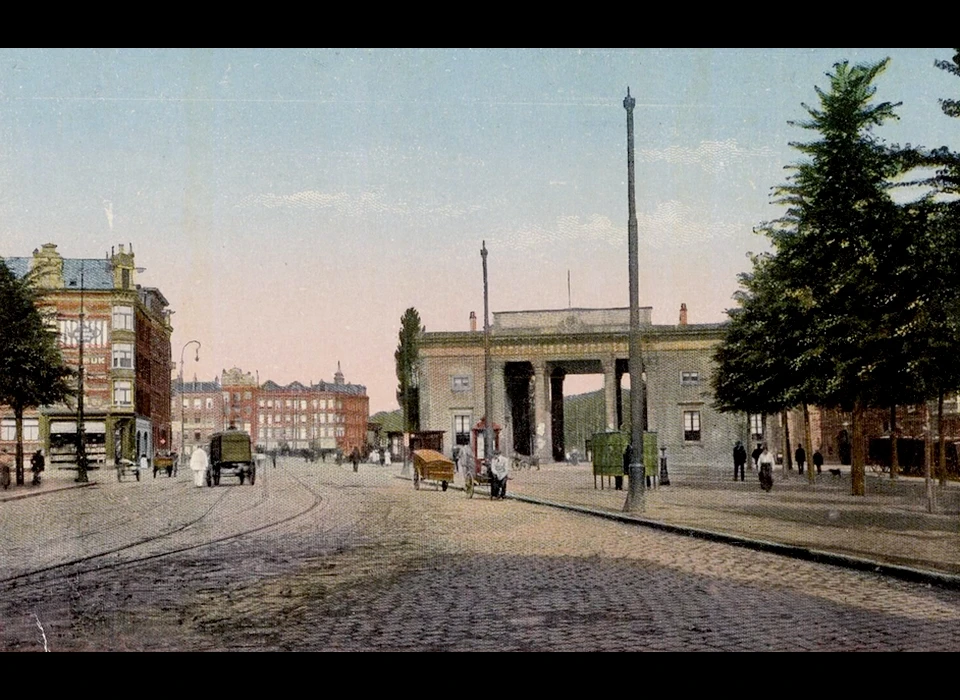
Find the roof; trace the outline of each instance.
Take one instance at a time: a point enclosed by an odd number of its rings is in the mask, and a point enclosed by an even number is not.
[[[83,275],[83,290],[114,290],[114,281],[111,262],[106,259],[97,258],[93,259],[84,259],[62,258],[64,287],[80,289],[81,277],[81,271]],[[21,278],[29,272],[33,258],[23,257],[3,258],[9,269],[16,275]]]

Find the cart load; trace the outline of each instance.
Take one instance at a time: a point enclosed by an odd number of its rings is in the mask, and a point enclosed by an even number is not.
[[[443,491],[447,490],[448,486],[454,479],[455,463],[438,451],[428,449],[413,450],[414,476],[414,489],[419,489],[422,482],[428,481],[438,485]]]

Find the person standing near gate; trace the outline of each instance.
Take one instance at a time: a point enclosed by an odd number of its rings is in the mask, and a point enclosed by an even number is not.
[[[734,481],[738,480],[738,473],[739,475],[739,480],[744,482],[745,478],[744,471],[747,458],[746,450],[741,441],[737,440],[733,450],[734,470]]]
[[[818,448],[815,452],[813,456],[813,463],[816,468],[818,476],[821,473],[822,467],[824,460],[820,449]]]

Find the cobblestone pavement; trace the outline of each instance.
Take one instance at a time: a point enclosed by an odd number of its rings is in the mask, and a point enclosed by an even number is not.
[[[91,575],[73,583],[74,602],[19,594],[21,605],[3,603],[4,641],[7,650],[39,648],[29,611],[45,622],[53,649],[304,650],[497,650],[604,651],[627,650],[960,650],[960,591],[764,552],[511,499],[467,498],[460,490],[415,489],[392,468],[311,465],[290,461],[256,483],[278,499],[295,490],[294,478],[307,481],[324,496],[325,507],[312,518],[285,529],[230,543],[214,552],[198,551],[160,559],[148,566]],[[708,474],[677,474],[671,485],[648,493],[645,517],[675,517],[687,507],[696,526],[717,525],[703,496],[685,505],[683,490],[717,491],[718,511],[756,539],[774,537],[778,510],[806,500],[781,480],[765,502],[745,483],[724,487]],[[620,510],[626,492],[595,488],[588,470],[551,465],[513,475],[509,493],[535,498],[566,496],[575,505]],[[882,526],[858,526],[840,484],[817,487],[828,509],[841,512],[821,526],[883,532]],[[149,482],[100,488],[136,498],[161,485]],[[795,514],[787,519],[795,530],[818,529]],[[20,504],[40,513],[47,494]],[[915,515],[912,501],[888,506]],[[739,517],[727,500],[752,514]]]

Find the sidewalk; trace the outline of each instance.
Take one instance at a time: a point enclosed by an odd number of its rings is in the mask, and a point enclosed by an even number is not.
[[[74,488],[80,488],[93,485],[106,478],[116,479],[116,471],[112,468],[103,468],[88,471],[88,483],[76,483],[77,471],[74,469],[46,468],[42,473],[41,484],[37,486],[31,484],[33,475],[27,463],[24,476],[24,486],[15,486],[15,474],[11,474],[12,482],[7,490],[0,489],[0,502],[20,499],[60,490]]]
[[[556,463],[512,473],[507,495],[522,500],[580,510],[587,513],[779,553],[785,555],[887,573],[898,577],[960,588],[960,484],[949,481],[943,489],[933,484],[936,501],[935,513],[928,513],[923,479],[872,474],[868,469],[865,497],[852,497],[849,466],[837,478],[825,470],[811,486],[805,475],[775,467],[773,491],[766,493],[759,488],[757,472],[747,470],[745,482],[734,481],[732,464],[729,470],[708,467],[669,469],[670,485],[645,489],[644,512],[624,513],[628,484],[620,491],[598,477],[595,489],[591,465]]]

